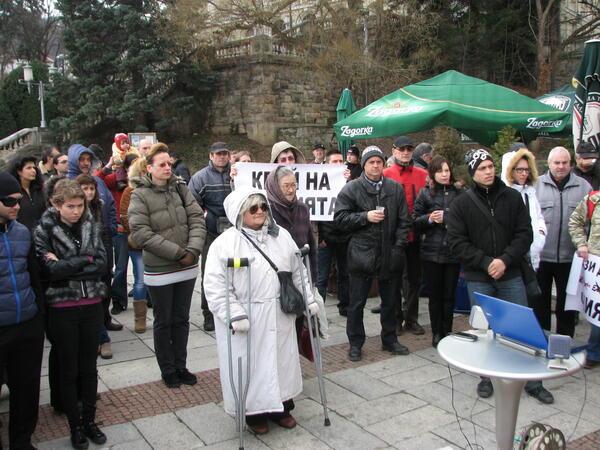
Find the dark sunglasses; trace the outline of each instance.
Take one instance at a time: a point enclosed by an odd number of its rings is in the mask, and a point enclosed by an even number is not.
[[[266,203],[262,203],[259,205],[254,205],[249,208],[249,212],[252,214],[254,214],[258,211],[259,207],[261,210],[266,212],[268,210],[268,206]]]
[[[20,199],[19,198],[11,197],[0,197],[0,202],[2,202],[5,207],[12,207],[16,206]]]

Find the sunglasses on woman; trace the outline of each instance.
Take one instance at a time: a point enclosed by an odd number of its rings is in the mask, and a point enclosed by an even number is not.
[[[15,197],[0,197],[0,202],[2,202],[5,207],[14,207],[18,203],[20,199]]]
[[[266,203],[262,203],[259,205],[253,205],[249,208],[249,212],[252,214],[254,214],[258,211],[259,207],[262,211],[266,212],[268,210],[268,206]]]

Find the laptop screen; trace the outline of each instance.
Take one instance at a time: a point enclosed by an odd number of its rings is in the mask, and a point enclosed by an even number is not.
[[[542,350],[547,350],[548,342],[546,337],[532,309],[524,306],[506,301],[480,293],[474,292],[475,299],[482,309],[490,326],[494,332],[508,338]]]

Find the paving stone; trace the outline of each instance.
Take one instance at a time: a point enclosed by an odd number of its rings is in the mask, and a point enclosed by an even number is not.
[[[460,425],[456,422],[444,425],[430,430],[430,433],[443,439],[451,443],[453,447],[460,449],[469,448],[496,449],[496,439],[495,434],[491,431],[473,424],[466,420],[461,420]]]
[[[213,403],[198,406],[182,410],[176,412],[177,417],[183,421],[205,444],[213,444],[222,441],[237,438],[238,434],[236,430],[235,422],[234,418],[230,416],[220,407]]]
[[[392,417],[401,415],[408,411],[423,407],[428,403],[411,395],[402,393],[395,394],[369,401],[358,404],[348,405],[345,407],[339,407],[336,412],[347,419],[363,427],[366,427],[386,420]]]
[[[154,357],[154,352],[147,347],[144,343],[137,339],[132,339],[119,342],[112,342],[112,346],[113,358],[107,359],[98,358],[97,363],[98,366],[103,366],[110,365],[125,361],[129,362],[134,360],[151,357]]]
[[[399,390],[391,386],[372,377],[367,374],[356,369],[350,369],[331,373],[326,376],[328,379],[358,395],[368,400],[374,399],[395,393]]]
[[[441,409],[430,405],[427,405],[423,407],[409,411],[401,415],[395,416],[383,421],[365,428],[368,431],[382,439],[391,445],[398,447],[402,447],[402,440],[419,436],[423,433],[445,424],[452,423],[455,417]]]
[[[428,384],[407,389],[406,393],[414,396],[432,405],[442,409],[452,414],[458,413],[459,417],[468,418],[473,414],[477,414],[493,407],[487,403],[479,401],[479,399],[468,396],[456,391],[453,392],[451,389],[438,383],[430,383]]]
[[[415,355],[426,359],[432,362],[446,366],[447,362],[441,357],[436,349],[432,347],[427,348],[413,353]]]
[[[476,387],[480,380],[480,378],[465,372],[461,372],[456,375],[439,380],[438,383],[449,388],[453,389],[457,392],[459,392],[469,397],[475,398],[479,398],[479,401],[486,403],[493,406],[495,403],[493,396],[486,399],[480,398],[477,396]]]
[[[102,431],[107,435],[107,441],[105,444],[98,446],[90,442],[90,449],[97,449],[103,448],[120,449],[145,450],[151,448],[134,426],[128,423],[105,427],[101,427]],[[35,444],[39,450],[49,450],[68,449],[72,448],[70,442],[70,436],[58,439]]]
[[[244,440],[244,448],[247,450],[262,450],[269,449],[269,447],[250,433],[246,433]],[[203,450],[228,450],[237,449],[239,446],[239,439],[236,438],[231,440],[223,441],[210,445],[203,447]]]
[[[576,416],[561,412],[561,413],[545,418],[544,423],[557,428],[561,430],[568,442],[583,436],[598,429],[597,425],[582,418],[578,419],[578,417]]]
[[[449,373],[447,368],[436,364],[427,364],[427,365],[416,368],[410,371],[398,373],[381,379],[384,382],[401,389],[408,389],[412,387],[425,384],[443,379],[449,377]]]
[[[261,441],[270,448],[275,449],[298,449],[325,450],[331,448],[301,426],[297,426],[293,429],[285,429],[271,422],[269,424],[270,429],[268,433],[257,437]]]
[[[519,411],[517,419],[517,429],[520,429],[535,421],[538,422],[544,422],[550,417],[560,412],[551,405],[545,405],[530,397],[524,391],[521,396],[519,407]],[[492,431],[495,430],[495,407],[488,410],[474,415],[471,420],[477,424]]]
[[[213,346],[188,349],[187,362],[188,369],[193,372],[215,369],[219,367],[219,363],[217,349],[216,345]]]
[[[103,383],[110,389],[115,389],[127,387],[161,379],[160,370],[156,361],[155,357],[151,357],[132,361],[127,361],[98,367],[98,374]]]
[[[335,410],[338,407],[343,407],[347,405],[360,403],[364,401],[364,399],[350,391],[326,379],[325,378],[324,383],[328,407]],[[318,380],[315,378],[309,380],[305,380],[303,386],[303,391],[306,396],[320,403],[320,394]]]
[[[184,449],[203,447],[204,443],[173,413],[168,413],[142,419],[135,420],[133,423],[153,449],[157,450],[177,448]]]
[[[324,443],[332,448],[341,450],[352,449],[362,450],[367,449],[382,449],[387,447],[387,444],[376,436],[366,431],[362,428],[333,412],[330,413],[331,422],[331,426],[325,427],[323,423],[322,417],[314,417],[297,421],[301,426],[306,429]]]
[[[424,366],[430,363],[426,360],[413,354],[394,358],[390,358],[385,360],[363,366],[357,368],[357,370],[365,373],[374,378],[380,379],[403,372],[410,371],[418,367]]]
[[[443,450],[451,450],[458,447],[452,447],[449,442],[435,435],[430,432],[427,432],[419,436],[407,439],[402,441],[399,448],[404,449],[420,449],[424,450],[428,449]]]
[[[117,316],[113,316],[113,321],[121,324],[125,327],[119,331],[108,331],[112,343],[123,342],[130,341],[139,340],[138,334],[133,331],[133,312],[126,311]],[[125,317],[121,317],[125,314]]]

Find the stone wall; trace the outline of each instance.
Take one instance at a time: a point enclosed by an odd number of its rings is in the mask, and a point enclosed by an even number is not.
[[[270,145],[280,140],[287,140],[305,150],[312,149],[312,145],[317,142],[325,143],[329,148],[333,132],[332,126],[336,119],[336,107],[341,90],[332,86],[330,81],[320,79],[301,65],[297,57],[293,55],[275,54],[271,51],[258,54],[241,55],[236,51],[234,57],[222,61],[214,68],[221,74],[221,84],[214,97],[210,121],[213,132],[219,134],[245,134],[251,139],[263,145]]]

